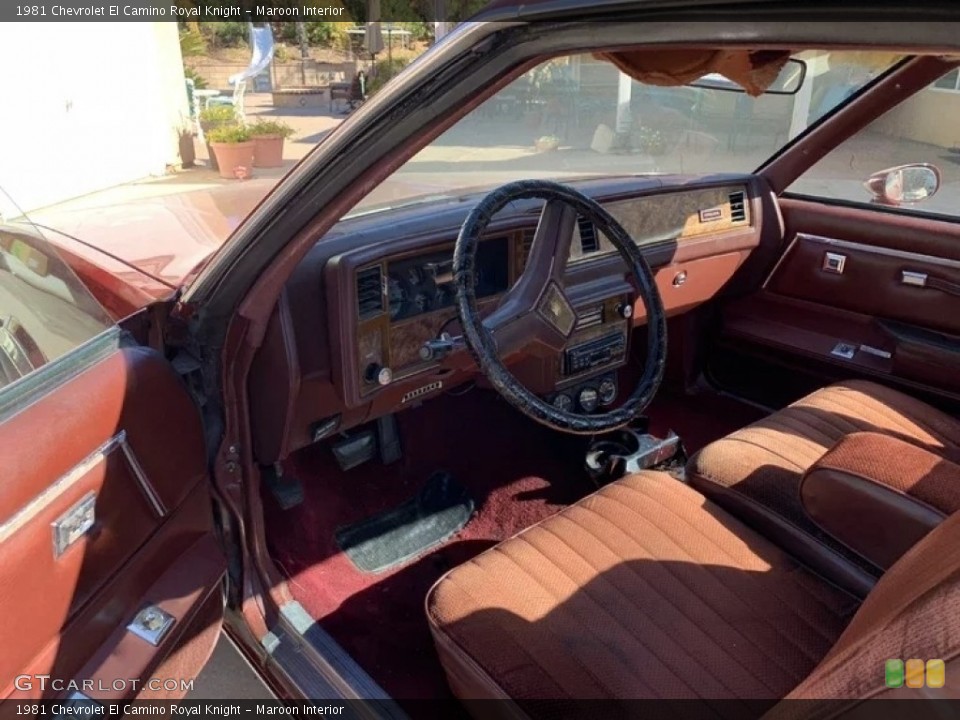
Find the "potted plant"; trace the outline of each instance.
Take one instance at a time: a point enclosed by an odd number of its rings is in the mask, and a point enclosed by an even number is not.
[[[217,162],[220,177],[228,179],[246,179],[252,176],[254,145],[248,127],[238,124],[220,126],[211,130],[207,137]]]
[[[560,138],[554,135],[547,135],[539,137],[535,142],[535,147],[538,152],[548,152],[557,150],[560,145]]]
[[[215,105],[206,108],[201,111],[199,115],[199,123],[207,142],[208,157],[210,161],[212,169],[217,170],[218,168],[216,157],[212,149],[209,137],[209,133],[219,127],[237,124],[238,120],[234,107],[225,105]]]
[[[285,139],[293,134],[293,128],[280,121],[265,119],[259,119],[248,127],[254,142],[254,166],[261,168],[281,167],[283,163],[283,148]]]

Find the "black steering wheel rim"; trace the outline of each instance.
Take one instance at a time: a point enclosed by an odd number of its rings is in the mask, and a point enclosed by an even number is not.
[[[489,193],[475,206],[462,225],[454,250],[453,269],[457,309],[466,344],[478,366],[501,395],[516,408],[536,421],[562,432],[585,435],[601,433],[623,427],[640,415],[653,398],[662,380],[666,362],[666,316],[653,274],[641,251],[627,232],[599,203],[570,187],[548,180],[525,180],[506,184]],[[476,253],[482,235],[494,216],[510,202],[523,199],[540,199],[564,203],[589,220],[607,237],[623,258],[633,278],[636,290],[646,309],[647,325],[647,350],[644,371],[636,387],[620,406],[602,413],[587,415],[560,410],[530,391],[513,377],[501,359],[494,337],[485,325],[478,309],[475,282]]]

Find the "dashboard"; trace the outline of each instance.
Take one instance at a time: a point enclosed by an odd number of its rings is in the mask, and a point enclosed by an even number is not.
[[[343,221],[314,247],[288,281],[251,370],[249,385],[256,456],[261,463],[275,462],[299,448],[330,435],[410,407],[470,381],[484,383],[467,350],[436,343],[445,334],[459,336],[451,260],[456,236],[473,202],[468,198],[393,210]],[[576,186],[601,202],[634,238],[651,264],[668,316],[687,311],[712,298],[735,274],[759,244],[763,195],[755,177],[727,176],[704,180],[666,176],[583,181]],[[522,354],[506,359],[512,373],[530,389],[563,409],[590,413],[615,404],[621,398],[618,376],[631,357],[634,334],[645,322],[645,308],[637,298],[623,262],[607,239],[582,217],[576,227],[565,274],[565,291],[574,307],[573,330],[565,347],[552,358]],[[480,313],[491,312],[524,271],[542,203],[525,200],[491,223],[477,251],[477,294]]]

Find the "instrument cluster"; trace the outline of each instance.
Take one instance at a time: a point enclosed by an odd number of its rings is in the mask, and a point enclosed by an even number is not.
[[[394,322],[411,318],[438,310],[453,307],[455,303],[455,287],[453,281],[453,264],[452,251],[445,251],[403,259],[389,261],[387,267],[387,289],[390,320]],[[501,293],[508,289],[509,275],[509,243],[507,237],[485,240],[479,244],[476,259],[476,295],[480,299]]]

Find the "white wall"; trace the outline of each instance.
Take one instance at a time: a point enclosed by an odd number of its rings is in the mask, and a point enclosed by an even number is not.
[[[163,174],[167,165],[178,162],[176,127],[188,113],[176,22],[79,22],[75,23],[0,23],[0,179],[0,187],[27,211],[151,175]],[[0,196],[0,213],[12,215],[7,202]]]

